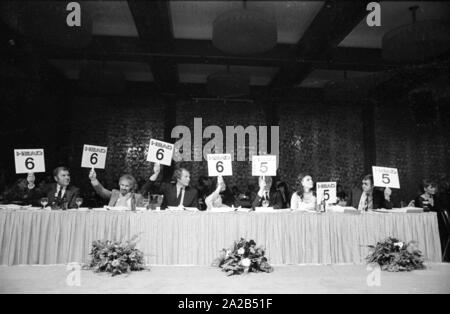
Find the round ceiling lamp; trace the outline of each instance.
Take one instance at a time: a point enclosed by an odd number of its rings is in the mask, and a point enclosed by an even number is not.
[[[216,97],[228,98],[239,97],[245,96],[249,94],[250,90],[250,78],[242,73],[234,72],[230,72],[228,68],[227,72],[220,72],[211,74],[207,78],[207,91],[209,95]]]
[[[80,20],[81,18],[81,26],[68,26],[66,20],[71,11],[67,11],[67,2],[63,1],[27,1],[20,5],[18,15],[18,28],[24,35],[32,39],[52,46],[56,46],[72,48],[79,48],[84,47],[89,44],[92,38],[92,33],[93,25],[92,20],[88,13],[84,8],[82,3],[80,3],[81,11]]]
[[[224,52],[237,55],[245,55],[266,52],[275,46],[277,42],[277,26],[274,17],[261,11],[246,9],[246,2],[244,2],[244,8],[242,9],[228,11],[217,17],[213,24],[212,42],[215,47]]]
[[[416,6],[409,7],[412,13],[412,23],[399,27],[388,32],[383,36],[382,43],[382,57],[387,61],[395,63],[414,63],[427,61],[440,56],[450,51],[450,38],[448,34],[450,33],[450,22],[446,20],[438,20],[416,21],[416,10],[420,7]]]

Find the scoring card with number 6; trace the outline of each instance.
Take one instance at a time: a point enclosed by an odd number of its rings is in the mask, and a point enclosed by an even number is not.
[[[207,156],[208,166],[208,170],[209,176],[232,176],[232,167],[231,154],[208,154]]]
[[[169,166],[171,165],[172,158],[174,149],[174,145],[173,144],[160,141],[153,139],[150,140],[148,155],[147,156],[147,161],[158,163]]]
[[[33,172],[34,173],[45,172],[45,166],[44,149],[14,149],[15,164],[16,174],[20,174]]]
[[[82,162],[81,167],[88,168],[105,169],[105,165],[107,152],[107,147],[88,145],[84,145],[83,149]]]
[[[252,158],[252,176],[276,176],[277,165],[276,160],[276,156],[274,155],[253,155]]]
[[[397,168],[380,167],[374,166],[372,167],[373,173],[374,185],[375,187],[379,187],[400,188],[398,173],[398,172]]]

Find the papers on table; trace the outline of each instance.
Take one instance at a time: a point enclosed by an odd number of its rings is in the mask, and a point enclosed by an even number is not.
[[[168,206],[166,210],[171,211],[188,211],[195,212],[200,211],[197,208],[193,207],[174,206]]]
[[[26,205],[8,204],[2,204],[4,205],[0,205],[1,210],[2,209],[17,210],[28,209],[32,208],[32,205]]]
[[[358,211],[356,208],[347,206],[341,206],[336,205],[332,206],[327,206],[326,209],[327,211],[337,213],[357,213]]]
[[[103,208],[93,208],[94,211],[107,211],[108,209],[107,210],[106,206]]]
[[[123,206],[105,206],[103,207],[107,209],[107,210],[116,211],[129,211],[131,210],[127,207]]]
[[[212,212],[216,212],[220,213],[225,212],[234,212],[235,210],[235,208],[227,207],[220,207],[218,208],[213,208],[209,211]]]
[[[235,207],[235,209],[236,212],[245,212],[247,213],[253,210],[250,208],[246,208],[240,207],[236,209]]]
[[[423,209],[422,208],[412,207],[405,207],[403,208],[384,209],[378,209],[374,210],[375,212],[386,213],[422,213],[423,211]]]
[[[266,212],[264,213],[271,212],[275,212],[274,208],[272,207],[255,207],[255,212]]]
[[[198,208],[194,207],[185,207],[183,208],[187,211],[195,212],[199,211]]]

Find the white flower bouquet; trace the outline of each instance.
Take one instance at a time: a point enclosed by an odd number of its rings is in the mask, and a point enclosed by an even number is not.
[[[273,267],[269,265],[267,258],[265,256],[265,250],[260,247],[256,247],[256,243],[253,239],[248,241],[242,238],[238,241],[235,241],[233,247],[229,249],[223,249],[219,257],[213,262],[213,266],[219,267],[229,276],[237,274],[245,274],[251,272],[273,272]]]

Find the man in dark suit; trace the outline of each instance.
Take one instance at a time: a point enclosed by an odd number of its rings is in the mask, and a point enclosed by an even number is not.
[[[379,190],[374,188],[373,176],[369,174],[364,177],[362,181],[362,190],[357,189],[353,190],[347,203],[347,206],[351,206],[361,211],[366,211],[370,210],[383,208],[388,209],[392,209],[393,205],[392,206],[391,196],[392,192],[389,188],[385,188],[384,191]]]
[[[43,197],[48,197],[48,204],[54,209],[68,209],[76,207],[76,199],[80,193],[78,188],[70,184],[70,173],[68,168],[64,167],[56,167],[53,172],[55,183],[48,184],[41,188],[35,188],[35,178],[34,174],[30,173],[27,178],[28,182],[28,188],[31,194],[30,198],[37,200]]]
[[[155,184],[155,182],[160,172],[160,165],[155,163],[154,170],[154,174],[150,177],[148,182],[141,188],[141,194],[145,195],[150,191],[163,194],[163,200],[161,205],[161,209],[165,209],[169,206],[174,207],[193,207],[198,208],[198,194],[197,190],[189,185],[190,181],[190,172],[184,168],[179,168],[174,171],[173,180],[175,182],[161,184],[158,189]]]
[[[272,207],[275,209],[281,209],[283,206],[283,198],[280,192],[275,190],[271,190],[272,182],[272,177],[259,177],[259,190],[253,202],[252,206],[253,210],[257,207],[262,207],[264,203],[268,207]]]

